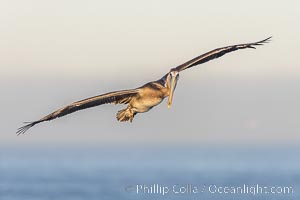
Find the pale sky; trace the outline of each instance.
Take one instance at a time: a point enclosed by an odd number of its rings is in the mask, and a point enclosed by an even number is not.
[[[300,63],[299,59],[300,31],[300,4],[299,0],[275,1],[244,1],[238,0],[216,1],[170,1],[142,1],[138,0],[88,1],[55,0],[51,1],[33,0],[12,0],[0,2],[0,51],[1,55],[0,64],[1,112],[2,130],[0,136],[0,145],[13,144],[88,144],[92,143],[105,144],[142,144],[160,143],[167,144],[180,143],[213,144],[288,144],[300,142],[300,92]],[[105,105],[75,113],[53,121],[40,124],[29,130],[26,135],[15,137],[15,131],[25,121],[34,121],[59,108],[75,101],[107,92],[138,87],[150,81],[159,79],[173,67],[213,49],[224,46],[261,40],[273,35],[272,42],[254,50],[250,49],[237,51],[217,59],[182,72],[176,89],[172,108],[168,110],[165,101],[147,113],[136,115],[132,124],[117,122],[115,115],[124,105]]]

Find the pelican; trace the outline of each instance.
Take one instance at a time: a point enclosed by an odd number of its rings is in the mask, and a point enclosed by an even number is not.
[[[49,121],[72,113],[81,110],[109,103],[120,104],[129,104],[126,108],[117,112],[116,116],[117,120],[123,122],[128,121],[132,122],[134,117],[138,113],[143,113],[148,111],[162,102],[168,96],[167,107],[171,108],[174,93],[179,77],[179,73],[184,70],[222,56],[227,53],[242,49],[250,48],[255,49],[255,46],[262,45],[270,41],[271,37],[267,38],[257,42],[234,45],[218,48],[201,55],[178,66],[171,69],[168,73],[158,80],[147,83],[144,85],[135,89],[116,91],[92,97],[72,103],[51,113],[40,119],[32,122],[25,122],[27,125],[21,127],[16,131],[17,135],[24,134],[27,130],[35,125],[45,121]]]

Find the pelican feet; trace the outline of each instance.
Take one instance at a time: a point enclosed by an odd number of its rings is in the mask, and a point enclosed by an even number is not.
[[[119,111],[118,112],[116,116],[117,120],[123,122],[130,120],[130,122],[132,122],[135,114],[131,109],[127,108]]]

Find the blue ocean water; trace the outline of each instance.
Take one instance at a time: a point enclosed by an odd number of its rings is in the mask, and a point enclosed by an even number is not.
[[[233,148],[209,147],[205,148],[187,147],[180,147],[114,148],[65,148],[0,148],[0,200],[118,200],[155,199],[172,200],[182,199],[186,200],[245,199],[253,200],[268,199],[273,200],[280,199],[291,200],[300,199],[300,149],[290,148]]]

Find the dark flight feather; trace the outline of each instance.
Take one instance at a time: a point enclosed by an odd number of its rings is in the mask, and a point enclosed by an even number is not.
[[[53,119],[64,116],[82,109],[90,108],[96,106],[109,103],[120,104],[128,104],[131,99],[134,96],[138,93],[138,89],[133,89],[135,90],[125,90],[108,93],[101,95],[96,96],[79,101],[73,103],[69,105],[57,110],[50,114],[44,117],[39,120],[32,122],[24,122],[28,124],[27,125],[20,127],[17,131],[17,135],[24,134],[28,129],[41,122],[53,120]]]
[[[262,45],[270,41],[271,37],[269,37],[265,39],[257,42],[252,43],[248,43],[235,45],[219,48],[213,50],[199,56],[193,59],[182,64],[175,68],[175,70],[179,71],[179,72],[188,68],[207,62],[213,59],[218,58],[226,54],[227,53],[241,49],[250,48],[256,49],[255,48],[255,46],[260,45]]]

